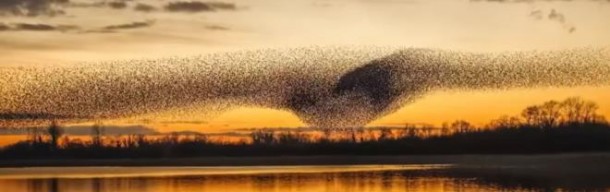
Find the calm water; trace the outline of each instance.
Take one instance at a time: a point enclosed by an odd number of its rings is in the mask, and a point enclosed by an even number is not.
[[[369,165],[365,166],[269,166],[247,167],[149,167],[123,168],[119,167],[21,168],[0,168],[0,191],[15,192],[25,191],[30,192],[96,192],[100,191],[119,192],[127,191],[148,192],[209,191],[231,192],[268,191],[321,191],[423,191],[538,191],[561,190],[597,190],[608,191],[610,184],[605,181],[609,178],[572,178],[565,176],[532,174],[527,171],[520,173],[519,169],[511,168],[495,168],[491,170],[463,169],[448,165]]]

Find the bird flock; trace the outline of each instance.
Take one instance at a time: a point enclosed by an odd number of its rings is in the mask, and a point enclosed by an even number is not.
[[[361,47],[307,47],[303,48],[253,50],[203,55],[194,57],[88,63],[62,67],[0,68],[0,127],[14,127],[40,125],[51,121],[74,122],[124,118],[167,113],[185,118],[217,113],[238,107],[261,107],[291,111],[310,126],[329,128],[362,126],[369,122],[394,111],[432,92],[442,90],[474,90],[577,86],[602,86],[610,84],[610,52],[606,49],[578,49],[558,51],[534,51],[495,53],[473,53],[444,50],[409,48]]]

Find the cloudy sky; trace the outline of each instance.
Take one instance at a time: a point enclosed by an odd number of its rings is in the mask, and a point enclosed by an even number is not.
[[[610,46],[610,2],[606,0],[383,0],[244,0],[208,1],[149,0],[2,0],[0,4],[0,68],[75,65],[85,62],[185,56],[249,49],[298,47],[315,45],[322,46],[347,46],[362,45],[416,47],[478,52],[494,52],[532,50],[556,50],[589,47],[601,48]],[[482,123],[504,114],[517,114],[525,106],[552,99],[563,99],[570,96],[578,96],[598,102],[603,113],[610,117],[610,87],[576,87],[570,88],[522,89],[510,91],[460,92],[440,92],[432,94],[390,115],[375,121],[370,125],[400,125],[408,122],[437,124],[458,119]],[[285,111],[257,108],[240,108],[209,118],[174,121],[155,121],[148,117],[125,120],[116,123],[151,125],[162,130],[176,129],[219,130],[242,127],[283,126],[304,126],[297,117]]]

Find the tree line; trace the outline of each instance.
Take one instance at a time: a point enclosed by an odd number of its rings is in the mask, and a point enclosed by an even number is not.
[[[149,158],[172,157],[225,156],[289,155],[387,155],[410,154],[503,154],[526,153],[550,153],[604,151],[610,151],[610,126],[604,117],[597,113],[599,106],[593,102],[574,97],[560,101],[549,101],[525,108],[519,116],[503,116],[483,126],[476,126],[464,120],[444,124],[440,127],[407,125],[401,128],[349,128],[319,129],[313,132],[299,131],[277,131],[266,129],[252,131],[248,138],[235,142],[222,142],[210,140],[205,134],[195,135],[184,135],[172,134],[162,137],[150,137],[142,135],[130,135],[122,137],[105,137],[103,126],[97,125],[93,126],[90,140],[72,139],[64,135],[60,124],[53,123],[43,132],[37,129],[31,131],[29,139],[0,149],[0,158]]]

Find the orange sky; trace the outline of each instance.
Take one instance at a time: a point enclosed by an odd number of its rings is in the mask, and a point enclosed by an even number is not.
[[[600,105],[600,113],[610,117],[610,93],[610,87],[578,87],[574,88],[521,89],[510,91],[485,91],[463,92],[440,92],[429,95],[424,98],[370,123],[368,126],[401,126],[407,123],[425,123],[439,125],[443,123],[461,119],[466,120],[478,125],[484,125],[489,121],[504,115],[519,115],[522,109],[530,105],[537,104],[550,100],[562,100],[569,97],[579,96],[585,99],[594,101]],[[241,108],[231,110],[198,124],[186,123],[151,123],[150,125],[162,131],[185,130],[214,131],[229,131],[236,128],[263,127],[293,127],[306,126],[297,117],[288,111],[259,108]]]

